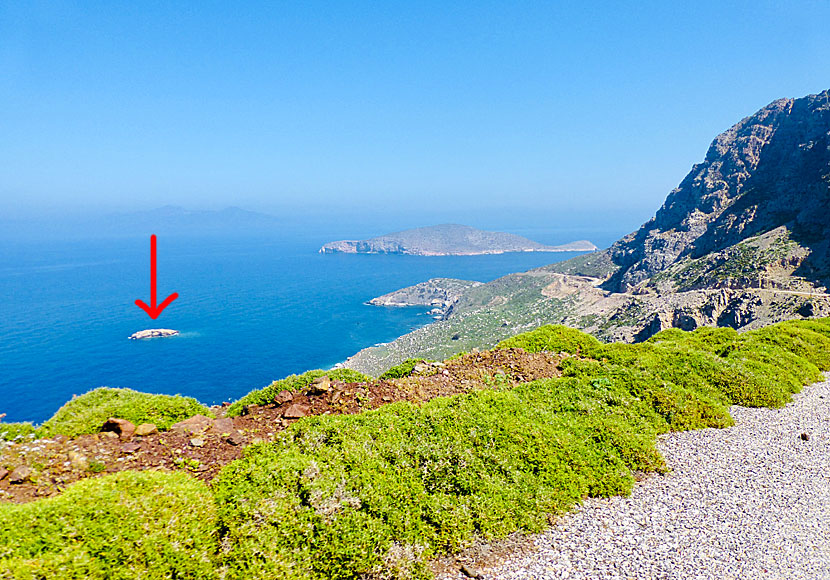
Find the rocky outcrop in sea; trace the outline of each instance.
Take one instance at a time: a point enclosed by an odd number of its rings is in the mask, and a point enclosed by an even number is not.
[[[128,339],[133,340],[137,340],[153,338],[169,337],[178,335],[180,331],[171,329],[147,329],[145,330],[139,331],[129,336]]]

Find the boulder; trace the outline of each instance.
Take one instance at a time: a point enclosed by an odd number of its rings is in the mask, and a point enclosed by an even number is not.
[[[323,394],[331,390],[331,379],[327,376],[323,376],[313,380],[313,381],[309,389],[309,394],[316,395]]]
[[[232,445],[237,446],[245,443],[245,439],[243,435],[237,431],[234,431],[225,439],[227,443]]]
[[[236,430],[235,429],[233,419],[229,417],[225,417],[214,420],[212,428],[212,432],[219,435],[226,435]]]
[[[129,439],[134,435],[136,428],[134,424],[124,419],[116,418],[109,418],[104,424],[100,430],[104,432],[112,432],[117,434],[123,440]]]
[[[156,425],[149,423],[142,423],[136,427],[135,434],[137,436],[147,436],[158,433],[158,429]]]
[[[286,390],[281,391],[275,396],[274,400],[276,404],[282,404],[293,400],[293,393]]]
[[[121,451],[124,453],[133,454],[141,449],[141,444],[134,442],[128,442],[122,446]]]
[[[210,429],[214,422],[214,420],[203,415],[196,415],[175,424],[170,427],[171,432],[182,434],[200,434]]]
[[[310,410],[309,406],[299,403],[294,403],[287,408],[283,413],[283,417],[287,419],[296,419],[301,418],[307,416]]]
[[[31,480],[31,478],[34,474],[34,470],[28,466],[22,465],[24,466],[19,466],[13,470],[9,476],[9,482],[13,484],[21,484],[27,481]]]

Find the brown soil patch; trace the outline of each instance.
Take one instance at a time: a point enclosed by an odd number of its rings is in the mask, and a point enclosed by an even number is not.
[[[215,426],[203,434],[192,435],[168,432],[122,440],[114,433],[98,433],[70,439],[60,436],[50,439],[30,440],[14,443],[0,442],[0,475],[22,465],[32,467],[35,472],[30,481],[10,483],[10,473],[0,477],[0,501],[21,503],[58,494],[67,485],[80,479],[125,470],[184,470],[209,483],[226,464],[240,457],[245,445],[270,440],[301,416],[360,413],[392,402],[407,401],[418,404],[439,396],[451,396],[485,388],[507,387],[537,379],[559,376],[562,356],[549,353],[528,353],[519,348],[470,353],[444,363],[423,363],[411,377],[364,383],[325,382],[294,393],[282,392],[273,404],[248,407],[245,415],[232,418],[232,429],[226,419],[221,431]],[[224,417],[224,406],[212,409],[217,418]]]

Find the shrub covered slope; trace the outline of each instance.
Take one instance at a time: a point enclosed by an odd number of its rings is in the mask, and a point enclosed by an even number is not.
[[[516,530],[535,531],[546,526],[548,514],[565,511],[585,497],[629,493],[635,472],[661,471],[665,467],[654,445],[656,435],[669,430],[730,426],[729,405],[782,406],[805,384],[821,379],[821,372],[830,369],[830,319],[783,323],[744,334],[722,329],[703,329],[690,333],[668,330],[639,345],[600,344],[588,336],[562,327],[544,327],[506,341],[502,346],[579,353],[562,364],[563,377],[432,400],[419,406],[400,402],[356,415],[320,416],[301,419],[272,442],[250,446],[242,459],[228,465],[212,485],[216,509],[215,540],[222,549],[213,549],[208,536],[188,545],[172,538],[188,534],[192,520],[156,516],[149,522],[130,512],[122,517],[124,525],[141,526],[151,534],[170,534],[171,549],[184,550],[199,562],[212,559],[210,571],[170,572],[171,577],[205,577],[279,579],[415,578],[428,576],[429,557],[457,549],[478,538],[498,538]],[[25,506],[0,506],[0,522],[16,521],[14,531],[5,531],[2,570],[30,578],[57,558],[78,576],[73,566],[97,566],[119,576],[113,562],[87,548],[87,535],[77,535],[79,520],[92,536],[108,520],[94,516],[119,499],[101,491],[94,506],[65,500],[73,487],[64,496]],[[30,536],[47,506],[51,531],[34,541]],[[109,478],[84,481],[84,496],[107,488]],[[277,390],[315,378],[313,373],[268,387]],[[266,396],[260,391],[238,402],[251,405]]]
[[[198,414],[211,415],[209,409],[191,397],[175,396],[143,393],[131,389],[100,387],[74,398],[64,405],[48,420],[37,428],[30,423],[0,423],[0,439],[12,440],[21,435],[34,435],[40,437],[61,435],[69,437],[98,432],[109,417],[115,417],[128,420],[135,424],[148,423],[154,424],[161,430],[165,430],[175,423]]]

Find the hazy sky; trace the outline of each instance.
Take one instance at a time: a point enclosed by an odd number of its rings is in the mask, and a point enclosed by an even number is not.
[[[168,2],[1,2],[0,7],[0,215],[15,216],[42,211],[147,209],[169,203],[207,209],[233,205],[274,212],[296,209],[336,212],[347,207],[403,212],[427,205],[449,214],[500,212],[505,207],[526,215],[614,214],[649,217],[695,162],[701,161],[714,135],[776,98],[814,93],[830,87],[830,2],[482,2]]]

